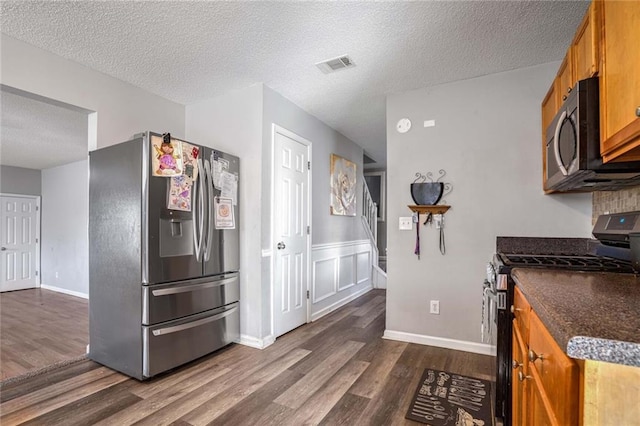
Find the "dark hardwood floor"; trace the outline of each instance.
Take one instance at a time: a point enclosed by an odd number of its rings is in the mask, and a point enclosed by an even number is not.
[[[89,342],[88,307],[88,300],[48,290],[38,288],[0,293],[0,375],[2,380],[81,356],[86,353],[86,347]]]
[[[389,425],[418,424],[403,418],[424,369],[429,367],[492,380],[494,367],[494,357],[381,339],[385,321],[385,291],[374,290],[318,321],[303,326],[279,338],[268,348],[259,350],[240,345],[233,345],[169,373],[145,382],[136,381],[88,360],[63,367],[46,374],[4,385],[0,393],[0,424],[5,425],[21,424],[108,425],[300,425],[304,424],[341,425]]]

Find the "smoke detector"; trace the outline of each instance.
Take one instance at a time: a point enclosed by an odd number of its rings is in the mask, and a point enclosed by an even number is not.
[[[315,64],[322,72],[326,74],[330,73],[347,68],[351,68],[355,66],[355,64],[348,55],[344,55],[338,57],[319,62]]]

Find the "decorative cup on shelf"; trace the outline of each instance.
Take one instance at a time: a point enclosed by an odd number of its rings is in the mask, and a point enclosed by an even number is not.
[[[442,196],[444,189],[444,182],[422,182],[420,183],[411,183],[411,195],[416,205],[436,205]]]

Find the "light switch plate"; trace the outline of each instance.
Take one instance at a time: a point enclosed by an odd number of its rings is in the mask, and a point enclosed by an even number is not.
[[[400,217],[399,220],[399,230],[412,230],[413,226],[413,222],[412,217]]]

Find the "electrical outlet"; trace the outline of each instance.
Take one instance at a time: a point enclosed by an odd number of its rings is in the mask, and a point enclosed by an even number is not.
[[[399,230],[412,230],[413,226],[413,224],[412,217],[400,217],[399,220]]]
[[[439,315],[440,311],[439,304],[439,300],[431,300],[430,303],[430,314],[434,314]]]

